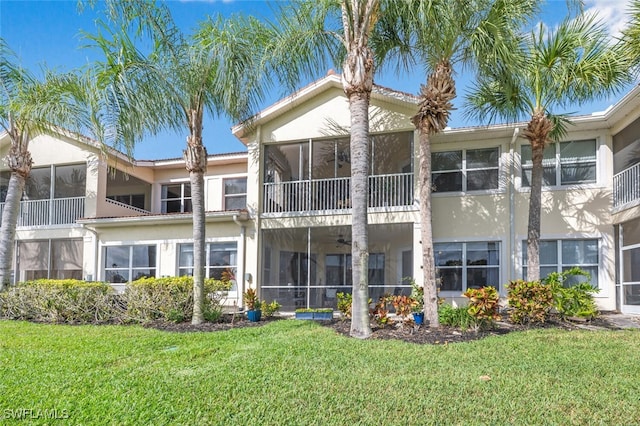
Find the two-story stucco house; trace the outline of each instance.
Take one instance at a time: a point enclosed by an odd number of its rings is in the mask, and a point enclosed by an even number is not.
[[[338,75],[328,75],[260,112],[248,125],[238,125],[231,130],[247,147],[247,152],[210,156],[205,180],[207,220],[207,276],[216,277],[226,268],[234,269],[237,282],[229,301],[241,305],[240,292],[249,285],[257,287],[263,300],[278,300],[286,311],[299,307],[336,307],[336,292],[351,290],[349,111]],[[24,197],[16,244],[15,281],[39,277],[73,277],[112,282],[118,289],[136,277],[190,274],[192,258],[189,179],[182,160],[132,161],[116,151],[104,151],[92,141],[68,135],[37,138],[31,146],[35,166]],[[550,145],[545,154],[542,224],[542,274],[578,266],[590,272],[600,291],[596,296],[600,309],[640,313],[640,88],[636,87],[605,113],[575,117],[564,141]],[[531,150],[519,133],[523,123],[446,130],[433,139],[433,230],[441,296],[459,301],[466,288],[493,285],[505,296],[508,280],[526,277],[526,238]],[[421,281],[421,251],[417,167],[417,138],[410,120],[417,106],[417,97],[376,85],[371,97],[371,169],[369,181],[369,279],[371,296],[410,292],[410,276]],[[8,139],[0,134],[0,155],[7,155]],[[9,174],[0,171],[0,197]]]

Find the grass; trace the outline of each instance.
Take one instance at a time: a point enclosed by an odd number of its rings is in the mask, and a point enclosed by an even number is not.
[[[63,424],[171,424],[208,425],[251,424],[290,425],[399,424],[632,424],[640,422],[640,331],[585,331],[535,330],[487,338],[479,341],[441,346],[423,346],[394,341],[348,339],[315,323],[304,321],[277,321],[264,326],[212,333],[170,333],[133,326],[66,326],[0,321],[0,424],[23,424],[25,419],[36,424],[52,424],[44,409],[68,416]]]

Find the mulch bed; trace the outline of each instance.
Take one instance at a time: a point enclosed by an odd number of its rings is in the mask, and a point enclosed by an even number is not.
[[[614,330],[619,329],[600,317],[586,323],[574,323],[562,320],[553,316],[548,322],[529,326],[514,325],[505,321],[498,321],[493,329],[476,331],[472,330],[462,330],[444,325],[437,329],[431,329],[426,326],[404,325],[398,323],[381,327],[372,323],[372,339],[395,339],[417,344],[445,344],[472,341],[494,335],[502,335],[512,332],[538,328],[552,328],[568,330],[584,329],[585,324],[592,328],[609,329]],[[158,321],[147,323],[146,327],[175,332],[213,332],[245,327],[259,327],[273,321],[288,320],[283,318],[275,317],[257,322],[251,322],[239,314],[235,316],[225,315],[223,321],[218,323],[205,323],[198,325],[193,325],[189,322],[177,323]],[[317,321],[320,325],[331,328],[337,333],[348,336],[350,331],[350,320],[335,319],[330,321]]]

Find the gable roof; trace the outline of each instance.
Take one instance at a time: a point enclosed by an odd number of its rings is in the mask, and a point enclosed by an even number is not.
[[[342,90],[342,85],[341,76],[330,72],[324,77],[311,83],[288,96],[267,107],[249,119],[232,127],[231,131],[240,141],[246,144],[246,136],[252,132],[258,125],[270,121],[287,112],[304,102],[328,90],[335,88]],[[374,84],[372,90],[371,98],[408,106],[416,106],[420,99],[415,95],[399,91],[382,86]]]

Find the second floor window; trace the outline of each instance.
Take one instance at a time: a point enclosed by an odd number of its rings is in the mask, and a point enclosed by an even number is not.
[[[458,150],[432,153],[432,172],[433,192],[460,192],[497,189],[499,185],[499,160],[500,152],[499,147],[494,148]]]
[[[543,159],[543,185],[548,186],[570,185],[596,182],[596,152],[597,148],[596,139],[588,140],[574,141],[549,144],[544,150]],[[530,187],[532,160],[531,145],[522,145],[521,150],[522,178],[522,187]]]
[[[86,164],[79,164],[77,165],[72,165],[52,166],[33,168],[29,176],[26,181],[23,196],[23,200],[41,200],[80,197],[85,196],[86,188]]]
[[[247,190],[247,178],[231,178],[229,179],[224,179],[224,210],[234,210],[245,209],[247,204],[246,202]]]
[[[180,183],[176,184],[162,185],[161,196],[161,213],[175,213],[192,212],[192,206],[190,183]]]

